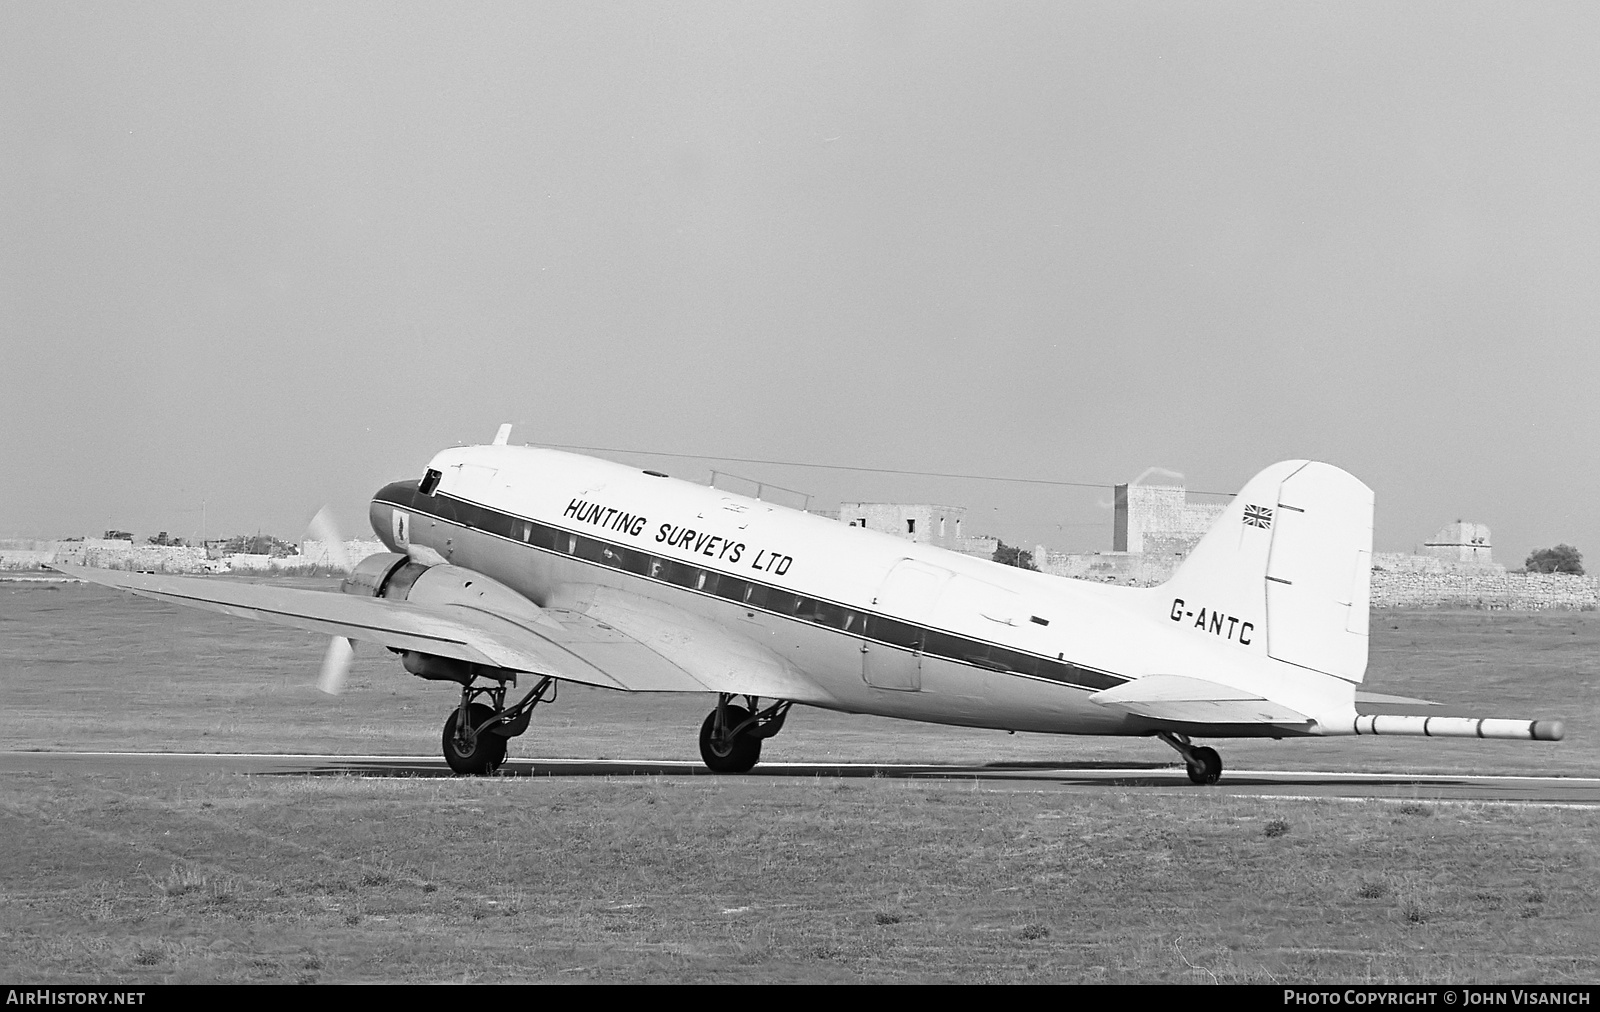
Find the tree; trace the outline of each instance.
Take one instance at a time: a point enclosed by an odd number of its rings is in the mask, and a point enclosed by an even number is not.
[[[1526,571],[1532,573],[1562,573],[1583,576],[1582,555],[1573,545],[1559,544],[1553,548],[1538,549],[1528,556],[1525,565]]]
[[[1038,571],[1037,567],[1034,563],[1032,553],[1015,546],[1007,546],[1004,542],[1000,541],[992,557],[993,561],[1027,570]]]

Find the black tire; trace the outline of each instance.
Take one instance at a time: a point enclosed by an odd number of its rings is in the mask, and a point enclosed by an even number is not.
[[[729,742],[714,744],[712,739],[717,713],[714,709],[704,721],[699,736],[700,751],[705,764],[711,771],[719,773],[745,773],[759,762],[763,740],[746,733]],[[735,727],[750,717],[750,711],[740,706],[730,705],[726,708],[726,717],[729,727]]]
[[[444,725],[442,736],[442,750],[447,763],[454,772],[465,775],[487,775],[499,767],[505,758],[508,739],[486,731],[467,742],[456,740],[456,726],[460,710],[452,710]],[[487,705],[475,703],[469,705],[469,722],[475,727],[492,717],[495,711]]]
[[[1208,785],[1217,783],[1220,779],[1223,769],[1222,761],[1218,752],[1210,747],[1201,747],[1193,750],[1193,755],[1197,762],[1188,764],[1187,770],[1190,780],[1198,785]]]

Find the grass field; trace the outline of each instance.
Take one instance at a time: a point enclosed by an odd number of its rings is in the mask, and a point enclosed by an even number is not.
[[[1252,800],[1196,791],[1177,797],[1132,790],[1070,796],[1017,784],[736,777],[431,780],[59,773],[5,782],[0,798],[0,978],[37,982],[509,980],[763,981],[1568,982],[1600,979],[1600,810],[1447,803]],[[451,691],[406,676],[386,654],[359,654],[349,694],[330,700],[313,689],[320,639],[81,586],[0,587],[0,748],[433,754]],[[1557,744],[1379,739],[1221,743],[1229,767],[1594,774],[1600,617],[1593,613],[1375,613],[1370,689],[1481,706],[1489,714],[1567,717],[1570,738]],[[1076,739],[943,728],[800,710],[764,753],[774,761],[1168,761],[1168,749],[1148,740]],[[707,699],[565,689],[512,754],[581,757],[692,758]]]

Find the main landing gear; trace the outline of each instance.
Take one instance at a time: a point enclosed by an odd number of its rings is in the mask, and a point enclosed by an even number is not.
[[[1180,753],[1185,762],[1188,775],[1192,782],[1198,785],[1206,785],[1215,784],[1220,779],[1223,769],[1222,761],[1218,752],[1210,747],[1196,747],[1192,745],[1188,736],[1171,732],[1162,731],[1157,733],[1159,738]]]
[[[700,751],[706,766],[716,773],[743,773],[754,767],[759,760],[763,740],[780,732],[792,703],[780,700],[763,710],[759,708],[759,697],[744,695],[745,705],[735,704],[736,694],[721,693],[717,706],[703,722],[699,737]]]
[[[525,733],[535,706],[555,699],[555,680],[547,675],[520,701],[507,708],[504,703],[507,687],[503,679],[486,686],[475,686],[468,682],[463,683],[460,704],[445,721],[442,734],[442,750],[449,767],[458,774],[487,775],[499,767],[505,758],[509,738]],[[475,701],[480,697],[488,697],[489,704]]]

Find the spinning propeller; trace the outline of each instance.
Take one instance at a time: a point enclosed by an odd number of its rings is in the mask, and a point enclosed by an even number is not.
[[[342,692],[354,655],[354,644],[348,637],[332,636],[324,656],[317,686],[324,693],[337,695]],[[315,539],[323,542],[328,546],[329,562],[334,566],[347,572],[351,569],[344,541],[332,519],[329,509],[326,505],[315,514],[307,528]]]

